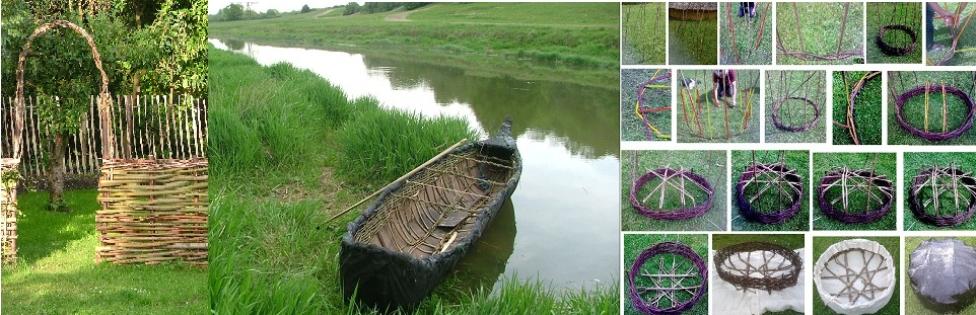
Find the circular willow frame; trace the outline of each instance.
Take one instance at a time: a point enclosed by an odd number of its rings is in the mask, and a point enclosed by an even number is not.
[[[704,260],[688,246],[674,242],[662,242],[645,249],[635,260],[631,267],[627,277],[629,288],[628,295],[634,308],[645,314],[679,314],[692,308],[704,295],[707,291],[708,270]],[[681,279],[696,276],[700,278],[700,285],[694,288],[691,298],[680,303],[672,299],[672,305],[667,308],[661,308],[651,301],[645,301],[640,293],[645,291],[668,290],[673,291],[677,290],[690,291],[690,288],[674,287],[673,281],[671,288],[637,288],[635,279],[641,276],[650,276],[641,273],[642,267],[654,257],[665,254],[672,254],[689,260],[697,269],[697,273],[687,272],[680,275],[662,275],[669,277],[681,276]],[[681,280],[678,280],[678,285],[681,285]]]
[[[631,187],[629,198],[632,207],[640,214],[646,217],[659,220],[685,220],[697,217],[706,213],[712,206],[714,195],[714,190],[708,180],[701,176],[689,170],[680,169],[678,170],[666,167],[657,169],[647,173],[635,180]],[[639,199],[637,195],[641,188],[649,182],[654,179],[660,178],[662,181],[660,189],[667,189],[667,181],[674,177],[678,177],[683,181],[686,179],[703,190],[707,194],[707,199],[700,204],[694,205],[692,207],[675,209],[656,209],[643,204]]]
[[[829,171],[822,179],[818,189],[818,204],[823,214],[830,218],[846,223],[870,223],[878,220],[888,213],[891,207],[893,199],[893,183],[883,175],[878,175],[872,170],[851,170],[847,168],[843,168],[837,170]],[[833,202],[827,198],[828,191],[836,185],[846,185],[847,179],[854,177],[861,178],[876,188],[880,195],[881,205],[877,208],[868,210],[862,213],[851,213],[843,210],[835,208]]]
[[[817,260],[813,268],[813,276],[817,289],[818,294],[828,307],[835,312],[843,314],[867,314],[876,312],[889,302],[895,288],[894,260],[885,247],[874,241],[862,239],[852,239],[838,242],[831,245]],[[828,292],[827,286],[822,283],[827,280],[840,281],[844,288],[837,292]],[[853,268],[857,255],[850,257],[855,253],[859,254],[862,265],[860,269]],[[875,284],[875,279],[880,273],[882,277],[879,284]],[[840,297],[847,297],[847,303],[841,302]],[[857,303],[863,296],[866,302]],[[834,265],[840,268],[829,268]],[[873,265],[874,260],[879,263]],[[890,278],[884,279],[889,274]]]
[[[920,129],[910,124],[905,118],[903,112],[904,107],[909,99],[932,91],[934,87],[927,85],[922,85],[913,88],[896,97],[895,102],[895,110],[896,119],[900,127],[911,135],[930,141],[938,142],[959,137],[967,131],[972,128],[976,109],[973,99],[966,93],[960,89],[952,86],[941,86],[945,93],[954,95],[963,101],[967,108],[966,116],[962,124],[955,129],[944,132],[932,132]]]
[[[899,24],[890,24],[881,26],[878,33],[875,38],[875,43],[885,55],[894,56],[903,56],[911,53],[915,50],[917,43],[917,34],[910,26]],[[902,47],[897,47],[886,43],[882,37],[890,31],[896,31],[901,32],[907,35],[911,38],[910,44]]]
[[[931,167],[921,171],[913,178],[908,198],[909,207],[916,218],[923,222],[942,227],[959,225],[970,220],[976,210],[976,178],[955,167]],[[961,187],[970,196],[963,201],[969,203],[963,211],[957,211],[947,215],[941,215],[938,199],[942,194],[937,191],[942,188],[937,182],[938,176],[949,176],[952,182],[951,187],[944,187],[946,191],[954,191],[956,205],[958,210],[959,195],[957,190]],[[937,210],[935,214],[930,214],[925,211],[925,201],[920,194],[927,188],[933,193],[932,201]]]
[[[717,251],[713,259],[717,274],[721,279],[733,285],[738,289],[745,290],[750,289],[764,291],[768,293],[785,289],[796,285],[798,278],[802,273],[802,258],[794,251],[776,244],[761,242],[746,242],[733,245]],[[761,252],[764,264],[754,267],[750,261],[753,252]],[[746,269],[737,269],[732,257],[738,258],[740,262],[745,263]],[[770,265],[778,255],[782,259],[777,266]],[[767,258],[766,252],[773,254]],[[775,275],[779,272],[787,272],[784,274]],[[753,277],[757,273],[762,277]],[[786,262],[791,263],[785,266]],[[743,255],[747,256],[744,260]]]
[[[736,202],[743,216],[749,220],[766,224],[777,224],[785,222],[797,214],[801,207],[803,196],[803,178],[794,170],[789,168],[783,163],[766,164],[758,163],[754,163],[749,165],[741,175],[736,185]],[[781,183],[786,183],[797,194],[792,199],[789,206],[783,209],[778,209],[774,211],[766,212],[761,211],[752,207],[750,199],[745,194],[745,188],[756,178],[763,174],[774,173],[779,183],[769,183],[767,187],[777,186]],[[754,195],[753,199],[758,198]]]
[[[772,108],[772,120],[776,128],[782,130],[790,132],[800,132],[808,130],[814,126],[819,120],[821,115],[819,107],[812,101],[804,97],[791,96],[780,100],[775,103]],[[790,100],[796,100],[804,103],[813,109],[814,118],[800,125],[787,125],[782,122],[780,111],[783,105]]]

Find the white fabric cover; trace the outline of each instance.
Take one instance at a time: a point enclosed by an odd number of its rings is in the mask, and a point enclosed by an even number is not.
[[[877,242],[863,239],[852,239],[839,242],[832,245],[818,258],[813,268],[813,276],[819,296],[831,310],[840,314],[850,315],[869,314],[875,313],[888,303],[895,289],[895,280],[894,263],[890,254],[884,246]],[[876,293],[872,300],[862,296],[855,302],[845,296],[832,297],[832,293],[840,292],[844,287],[841,281],[833,279],[822,279],[823,275],[829,277],[830,273],[825,271],[825,265],[832,256],[847,249],[862,249],[883,256],[886,269],[877,273],[872,279],[872,283],[879,287],[886,287],[883,291]],[[861,257],[862,252],[856,251],[848,254],[848,267],[856,271],[864,267],[865,260],[871,256]],[[869,270],[874,270],[881,266],[881,261],[875,256],[870,263]],[[831,270],[838,274],[843,274],[844,269],[832,263]],[[858,281],[852,286],[858,290],[865,287],[864,282]]]
[[[711,267],[711,295],[714,302],[712,306],[713,314],[734,315],[760,315],[768,311],[773,312],[783,311],[790,309],[802,313],[804,309],[804,280],[802,263],[799,277],[796,285],[785,289],[769,292],[750,289],[746,292],[725,281],[718,276],[713,258],[708,260]],[[763,260],[758,251],[753,253],[748,257],[754,266],[762,265]],[[775,266],[785,257],[776,256],[771,259],[771,264]],[[804,257],[803,248],[795,251],[800,257]],[[716,251],[712,250],[710,256],[715,257]]]

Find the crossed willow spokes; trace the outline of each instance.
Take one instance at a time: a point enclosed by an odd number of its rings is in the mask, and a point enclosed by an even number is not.
[[[664,255],[657,256],[657,272],[653,273],[646,268],[642,268],[639,277],[649,280],[651,286],[637,286],[638,294],[644,295],[650,293],[654,295],[648,300],[645,304],[657,306],[659,309],[663,309],[688,302],[689,299],[695,295],[697,290],[701,288],[703,279],[701,279],[700,272],[693,264],[688,264],[686,268],[681,268],[676,255],[672,254],[670,266],[667,266]],[[678,295],[683,292],[687,292],[689,297],[683,299]],[[664,304],[666,299],[669,304]]]
[[[838,298],[846,298],[849,304],[854,304],[863,298],[868,301],[873,300],[889,287],[875,283],[875,278],[880,272],[887,271],[886,258],[880,254],[859,248],[851,248],[835,253],[824,265],[824,272],[821,277],[821,281],[837,281],[842,285],[841,289],[835,292],[827,292],[832,296]],[[862,263],[860,269],[855,269],[853,262],[859,258]]]

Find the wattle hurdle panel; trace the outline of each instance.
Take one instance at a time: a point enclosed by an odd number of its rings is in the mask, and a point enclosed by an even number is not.
[[[2,254],[0,254],[0,262],[5,263],[3,264],[16,262],[17,216],[18,210],[16,206],[17,186],[19,159],[4,158],[0,160],[0,191],[0,223],[0,242]]]

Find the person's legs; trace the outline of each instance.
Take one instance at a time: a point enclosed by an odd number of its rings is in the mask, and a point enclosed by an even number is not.
[[[738,8],[738,17],[742,17],[745,15],[746,7],[746,2],[740,2]]]

